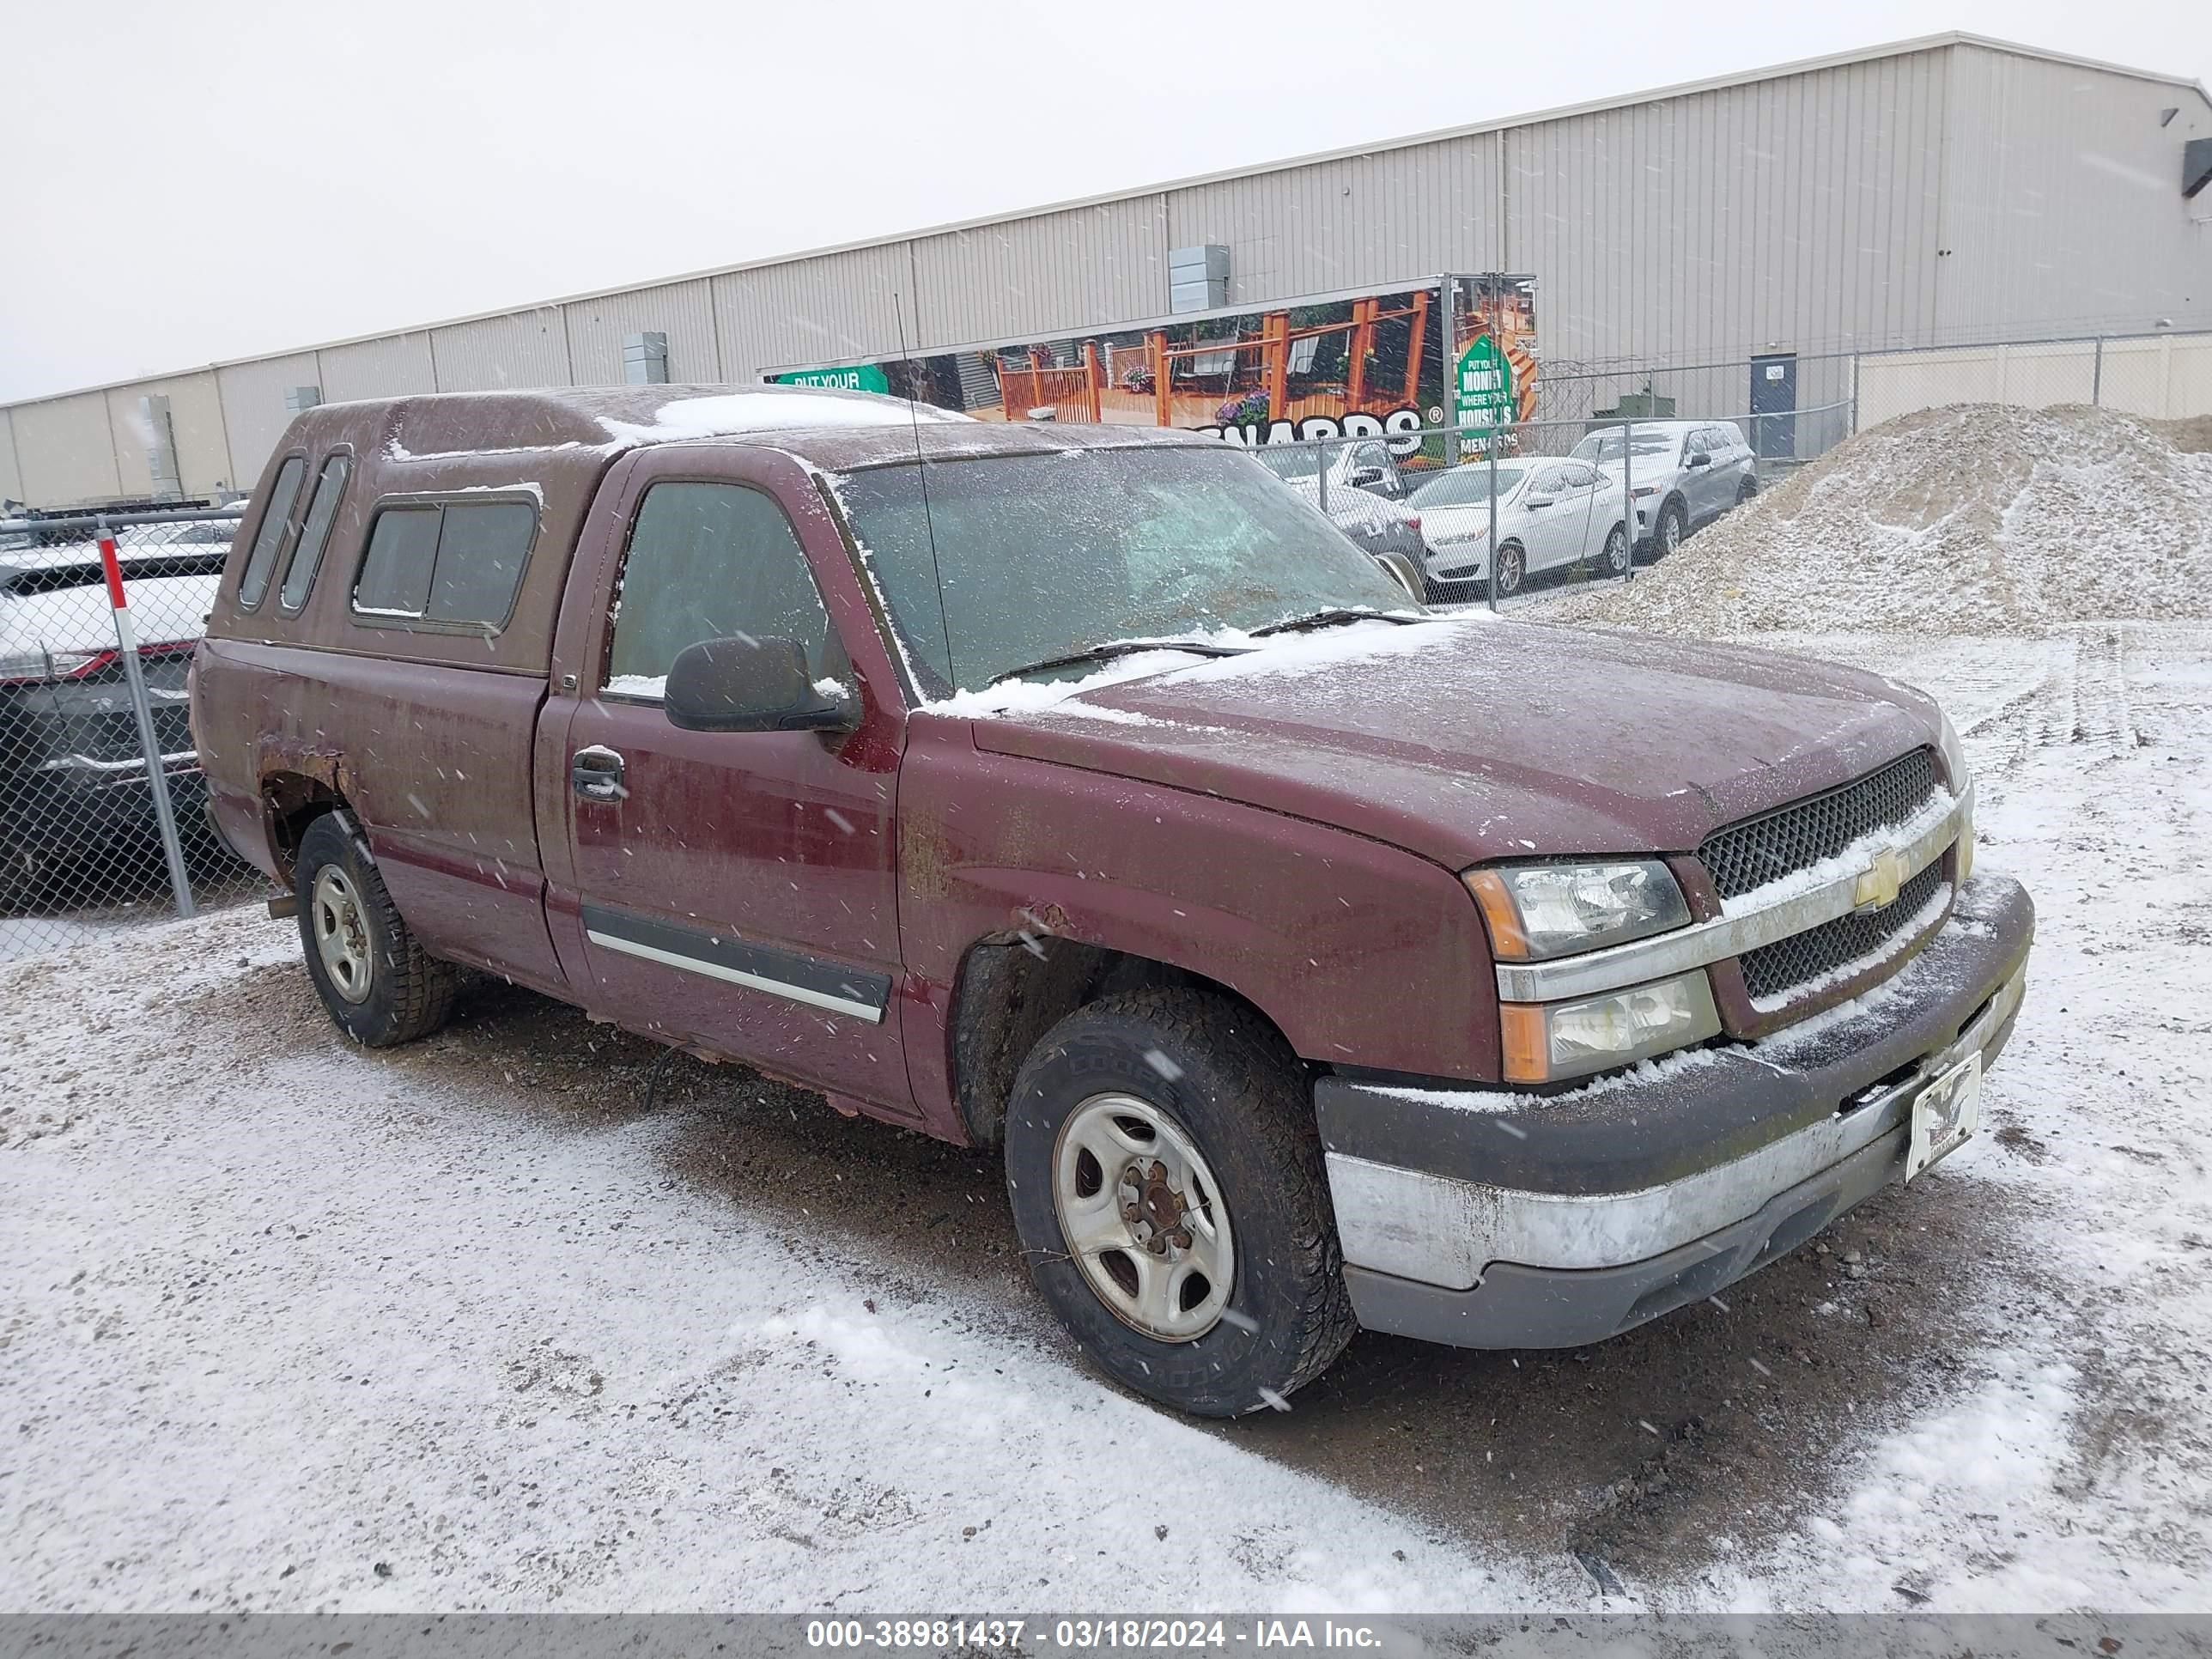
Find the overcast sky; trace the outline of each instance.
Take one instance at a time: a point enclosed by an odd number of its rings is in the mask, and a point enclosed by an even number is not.
[[[2110,61],[2212,79],[2212,4],[2202,0],[1860,0],[1853,5],[1526,0],[1492,6],[1119,0],[1105,4],[842,0],[773,8],[738,0],[327,4],[229,0],[0,0],[8,91],[0,100],[0,400],[121,380],[1613,94],[1956,27]]]

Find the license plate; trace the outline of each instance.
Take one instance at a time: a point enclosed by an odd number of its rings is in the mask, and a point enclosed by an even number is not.
[[[1930,1082],[1913,1099],[1911,1110],[1911,1131],[1904,1177],[1908,1182],[1955,1149],[1974,1133],[1978,1126],[1982,1058],[1978,1052]]]

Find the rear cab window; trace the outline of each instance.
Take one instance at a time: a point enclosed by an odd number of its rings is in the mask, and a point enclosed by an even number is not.
[[[353,587],[351,609],[362,624],[499,632],[509,620],[538,526],[538,508],[530,500],[511,498],[468,501],[401,501],[378,508]]]
[[[350,454],[342,451],[331,454],[325,461],[302,523],[301,532],[287,565],[279,595],[280,608],[287,613],[296,614],[305,605],[323,555],[351,468]]]
[[[295,512],[307,465],[305,455],[295,453],[286,458],[271,488],[268,502],[240,578],[237,600],[243,609],[254,610],[264,597],[277,556],[295,525]]]

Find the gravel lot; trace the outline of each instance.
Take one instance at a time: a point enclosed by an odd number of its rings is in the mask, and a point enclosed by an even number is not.
[[[308,990],[293,931],[248,910],[122,935],[0,972],[0,1607],[64,1609],[940,1608],[956,1587],[981,1607],[1463,1609],[1527,1607],[2204,1608],[2212,1577],[2212,628],[2134,623],[2038,637],[1768,636],[1914,679],[1945,699],[1983,772],[1983,860],[2026,879],[2043,918],[2027,1011],[1990,1085],[1978,1143],[1723,1298],[1584,1352],[1482,1356],[1366,1335],[1285,1414],[1194,1425],[1127,1399],[1085,1370],[1022,1283],[995,1161],[831,1112],[803,1091],[682,1060],[648,1111],[654,1048],[500,983],[479,983],[447,1033],[388,1055],[344,1049]]]

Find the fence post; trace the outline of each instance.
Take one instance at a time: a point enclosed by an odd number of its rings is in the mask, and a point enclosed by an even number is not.
[[[1623,578],[1624,581],[1632,581],[1635,559],[1635,521],[1633,511],[1632,422],[1623,422],[1623,483],[1624,533],[1627,542],[1627,562]],[[1658,527],[1655,523],[1655,536]]]
[[[1317,470],[1316,474],[1317,506],[1325,516],[1328,511],[1329,494],[1328,468],[1330,457],[1328,444],[1324,441],[1316,447]]]
[[[2101,406],[2101,377],[2104,342],[2103,336],[2096,338],[2094,356],[2092,402],[2093,407]]]
[[[1455,281],[1448,272],[1440,277],[1440,324],[1443,344],[1440,379],[1446,428],[1443,441],[1443,465],[1448,468],[1459,465],[1461,454],[1457,394],[1456,339],[1458,312],[1458,293]]]
[[[1499,441],[1497,427],[1493,424],[1486,444],[1488,493],[1488,605],[1493,614],[1499,610],[1497,477],[1497,452]]]
[[[154,721],[137,641],[123,585],[114,537],[103,514],[97,520],[98,545],[109,597],[120,658],[125,671],[143,752],[145,757],[159,833],[178,915],[187,918],[196,914],[177,829],[164,761]]]

